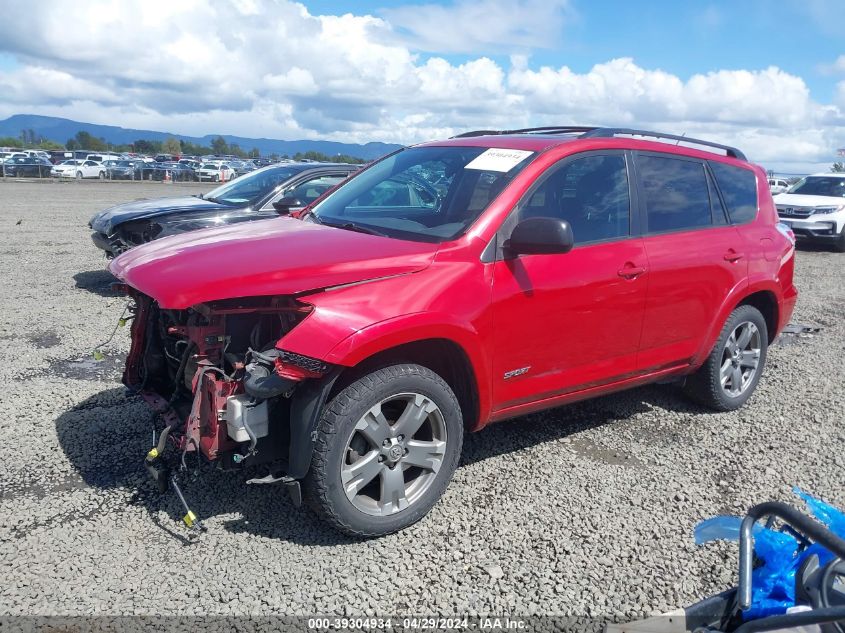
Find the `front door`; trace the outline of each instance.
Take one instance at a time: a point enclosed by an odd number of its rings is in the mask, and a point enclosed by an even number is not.
[[[494,358],[493,362],[494,410],[498,410],[621,379],[635,374],[648,277],[645,252],[632,209],[630,182],[624,151],[587,152],[566,158],[552,167],[524,197],[505,226],[513,227],[522,218],[546,216],[567,220],[572,228],[576,246],[566,254],[509,256],[504,252],[494,264],[493,297]]]

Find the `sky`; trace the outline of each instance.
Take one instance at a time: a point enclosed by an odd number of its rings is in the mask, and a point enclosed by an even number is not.
[[[845,140],[845,0],[724,0],[685,2],[662,0],[435,0],[291,2],[287,0],[46,0],[35,3],[0,0],[0,118],[22,113],[60,116],[82,121],[195,135],[218,133],[284,139],[325,139],[349,142],[381,141],[406,144],[446,137],[471,129],[505,129],[558,124],[625,126],[700,137],[738,146],[753,160],[779,172],[800,173],[830,168]]]

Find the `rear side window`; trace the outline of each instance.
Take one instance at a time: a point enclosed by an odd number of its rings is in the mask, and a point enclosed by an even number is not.
[[[715,162],[709,163],[728,209],[732,224],[740,224],[748,222],[755,218],[757,211],[757,187],[755,174],[751,170]]]
[[[647,215],[648,232],[655,233],[705,227],[712,225],[710,199],[704,166],[702,162],[650,155],[637,155],[637,164]]]

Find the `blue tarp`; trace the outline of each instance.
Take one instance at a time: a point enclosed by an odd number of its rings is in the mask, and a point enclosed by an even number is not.
[[[822,566],[833,558],[833,554],[816,543],[799,552],[799,543],[793,535],[756,524],[754,528],[754,548],[756,556],[764,562],[752,572],[752,607],[743,613],[744,619],[754,619],[766,616],[785,613],[787,609],[795,605],[795,576],[802,563],[813,554],[818,555]],[[742,518],[734,516],[717,516],[701,522],[695,528],[694,533],[696,545],[716,540],[738,541]],[[812,514],[829,529],[839,536],[845,538],[845,513],[797,488],[792,491],[805,501]]]

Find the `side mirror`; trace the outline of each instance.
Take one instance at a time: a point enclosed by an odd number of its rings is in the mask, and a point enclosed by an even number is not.
[[[285,215],[290,213],[292,209],[304,206],[302,202],[298,198],[286,196],[272,204],[273,208],[281,215]]]
[[[504,248],[512,254],[560,254],[569,252],[574,247],[574,237],[569,223],[563,220],[547,217],[535,217],[520,221],[514,228],[509,239],[504,243]]]

